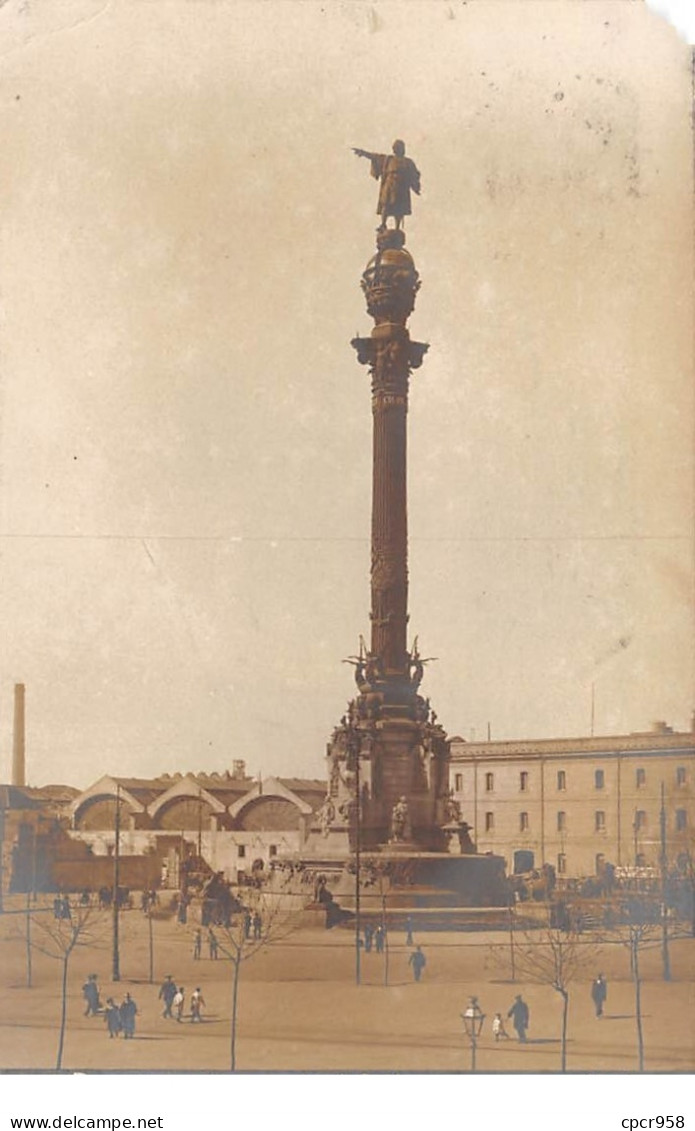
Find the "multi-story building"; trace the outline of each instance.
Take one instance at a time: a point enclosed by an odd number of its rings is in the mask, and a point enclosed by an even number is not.
[[[665,723],[657,723],[652,732],[621,736],[529,741],[467,742],[459,737],[451,740],[450,784],[479,851],[504,855],[509,872],[522,872],[551,863],[559,876],[586,876],[600,873],[605,863],[627,868],[659,867],[662,848],[662,796],[664,816],[663,840],[670,867],[685,855],[695,856],[695,733],[674,733]]]

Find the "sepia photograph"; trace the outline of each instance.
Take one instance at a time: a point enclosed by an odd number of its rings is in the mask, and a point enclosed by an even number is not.
[[[0,519],[2,644],[0,666],[0,1073],[401,1074],[691,1074],[695,1069],[695,577],[693,322],[693,47],[663,14],[639,0],[5,0],[0,5]]]

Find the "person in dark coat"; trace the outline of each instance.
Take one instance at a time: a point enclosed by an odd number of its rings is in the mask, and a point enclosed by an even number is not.
[[[135,1031],[135,1018],[138,1011],[136,1004],[129,993],[126,993],[125,997],[120,1007],[120,1023],[124,1035],[124,1039],[133,1039]]]
[[[260,913],[256,912],[253,917],[253,936],[254,940],[260,940],[262,937],[262,919]]]
[[[385,937],[386,933],[383,925],[379,925],[376,929],[375,934],[375,947],[377,953],[384,953]]]
[[[106,1002],[105,1019],[110,1039],[117,1037],[121,1030],[121,1021],[120,1010],[112,998],[108,998]]]
[[[591,995],[595,1008],[596,1017],[599,1018],[603,1016],[603,1007],[607,997],[607,983],[602,973],[599,973],[596,979],[592,982]]]
[[[86,1006],[84,1016],[97,1015],[100,1007],[99,992],[95,975],[90,974],[82,989],[83,996],[86,1002]]]
[[[508,1012],[507,1017],[512,1019],[512,1023],[520,1042],[527,1042],[526,1033],[529,1023],[529,1010],[528,1006],[523,1000],[521,995],[517,995],[513,1004]]]
[[[423,953],[420,945],[418,945],[409,958],[409,963],[413,968],[413,973],[415,982],[420,982],[422,971],[426,964],[426,959]]]
[[[159,992],[159,999],[164,1001],[164,1011],[162,1016],[166,1018],[172,1018],[172,1007],[175,996],[177,992],[177,988],[172,979],[172,975],[167,975],[165,981],[161,986]]]
[[[208,936],[209,956],[211,960],[216,960],[218,957],[218,941],[214,932],[211,927],[208,932]]]
[[[202,945],[202,934],[200,929],[197,929],[194,936],[193,959],[198,961],[201,957]]]

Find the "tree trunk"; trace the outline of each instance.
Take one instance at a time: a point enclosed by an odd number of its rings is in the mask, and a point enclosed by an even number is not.
[[[561,1047],[561,1072],[566,1072],[566,1057],[567,1035],[567,1025],[568,1015],[569,995],[566,990],[560,990],[563,1000],[562,1026]]]
[[[151,908],[150,907],[148,914],[149,955],[149,981],[152,985],[154,981],[154,951],[153,928]]]
[[[68,967],[70,954],[69,950],[63,957],[62,992],[60,1029],[56,1065],[56,1071],[62,1070],[62,1063],[66,1022],[67,994],[67,987]]]
[[[641,985],[638,954],[639,946],[638,941],[634,940],[631,947],[632,959],[633,973],[635,988],[635,999],[636,1021],[638,1044],[638,1072],[644,1072],[644,1048],[642,1026],[641,1001]]]
[[[232,999],[231,1034],[230,1061],[230,1071],[236,1071],[236,1041],[237,1019],[238,989],[240,967],[241,957],[238,955],[232,959],[234,967]]]

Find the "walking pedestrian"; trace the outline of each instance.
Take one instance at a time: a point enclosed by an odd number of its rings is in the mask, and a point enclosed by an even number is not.
[[[253,917],[253,936],[254,940],[260,940],[262,936],[262,919],[260,914],[257,910]]]
[[[205,1004],[200,987],[196,987],[191,996],[191,1023],[202,1021],[201,1013],[201,1009]]]
[[[364,949],[366,953],[371,952],[374,933],[374,928],[369,924],[367,924],[364,929]]]
[[[251,933],[252,919],[250,911],[247,909],[244,913],[243,921],[244,931],[244,936],[247,940],[251,937]]]
[[[121,1023],[120,1010],[112,998],[108,998],[106,1002],[105,1019],[110,1039],[117,1038],[121,1030]]]
[[[84,1016],[97,1015],[100,1007],[98,987],[96,981],[96,975],[90,973],[81,990],[86,1002],[86,1007]]]
[[[202,937],[201,930],[198,928],[195,933],[194,938],[193,959],[198,961],[201,957],[202,943]]]
[[[170,975],[166,975],[165,981],[161,986],[159,992],[159,999],[164,1001],[164,1010],[162,1016],[165,1018],[172,1018],[172,1006],[177,992],[177,988]]]
[[[502,1038],[509,1039],[509,1035],[506,1031],[501,1013],[497,1012],[494,1017],[492,1023],[492,1030],[496,1043]]]
[[[507,1017],[512,1019],[512,1023],[520,1042],[525,1043],[527,1039],[526,1035],[526,1031],[529,1025],[529,1017],[530,1017],[528,1005],[524,1002],[521,995],[516,995],[515,1001],[508,1012]]]
[[[603,1017],[603,1007],[607,997],[607,983],[602,973],[599,973],[596,979],[592,982],[591,995],[595,1008],[595,1014],[597,1018]]]
[[[124,1039],[133,1039],[135,1031],[135,1018],[138,1011],[136,1004],[129,993],[126,993],[123,1001],[120,1007],[120,1024],[124,1035]]]
[[[386,932],[384,927],[381,923],[376,929],[375,934],[375,947],[377,953],[383,953],[384,949]]]
[[[415,982],[420,982],[422,971],[426,964],[426,959],[423,953],[420,945],[417,945],[415,951],[409,956],[409,963],[413,968],[413,973]]]
[[[211,927],[208,932],[208,936],[209,956],[211,960],[216,960],[218,957],[218,941],[214,932]]]
[[[177,991],[173,999],[173,1006],[175,1010],[175,1019],[181,1023],[184,1010],[185,1000],[185,990],[183,986],[180,986]]]

